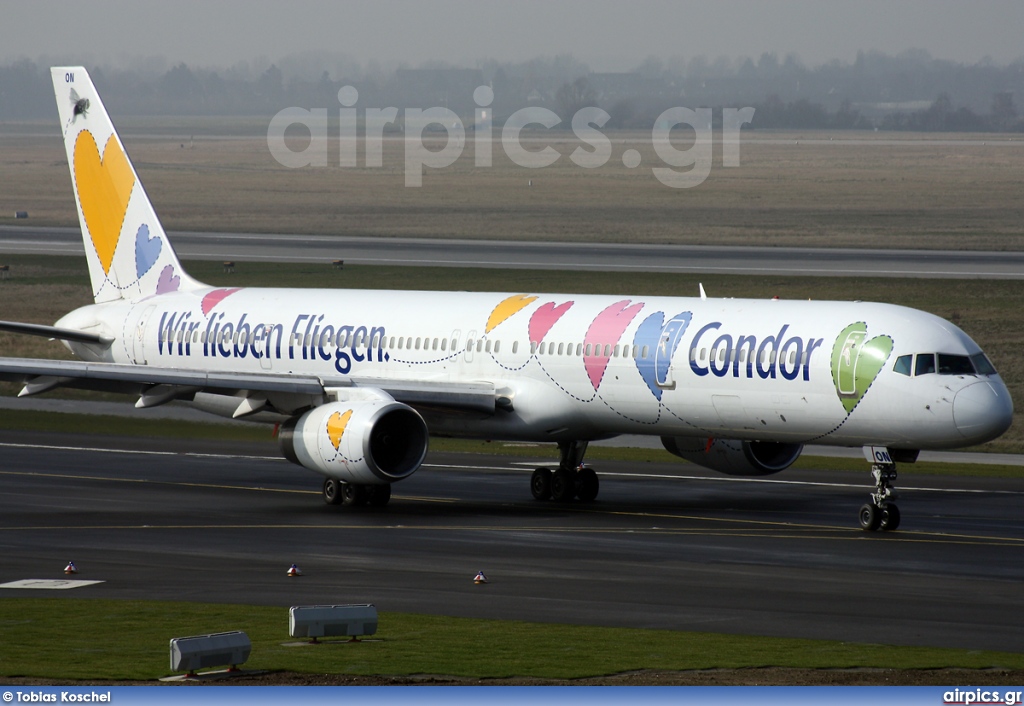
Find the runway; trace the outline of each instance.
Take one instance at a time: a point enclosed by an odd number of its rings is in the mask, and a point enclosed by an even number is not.
[[[493,241],[397,238],[393,239],[335,236],[234,233],[170,232],[169,236],[179,256],[186,259],[290,262],[329,262],[343,259],[347,264],[646,272],[906,277],[973,279],[1024,279],[1024,252],[1009,252],[746,247]],[[84,252],[79,228],[0,226],[0,254],[43,254],[80,255]]]
[[[817,638],[859,642],[1024,651],[1024,515],[1024,479],[969,479],[900,475],[902,529],[894,533],[866,534],[856,528],[855,510],[867,499],[869,474],[793,470],[765,479],[734,479],[680,464],[600,462],[601,494],[596,503],[563,505],[533,501],[528,492],[529,471],[539,462],[513,456],[431,455],[422,471],[396,486],[392,504],[384,509],[328,507],[319,498],[319,477],[273,456],[274,447],[148,440],[111,440],[103,450],[97,437],[0,431],[0,583],[26,578],[63,578],[62,567],[73,559],[83,579],[105,582],[57,594],[66,596],[290,605],[368,601],[383,610],[473,617]],[[50,592],[3,589],[0,596],[54,595]],[[284,574],[291,563],[299,564],[305,576],[290,579]],[[483,569],[491,583],[477,587],[471,578]]]

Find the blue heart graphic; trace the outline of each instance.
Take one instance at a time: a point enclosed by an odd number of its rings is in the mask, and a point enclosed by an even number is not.
[[[634,337],[634,346],[639,347],[639,354],[634,360],[639,373],[651,391],[660,402],[664,390],[659,384],[667,383],[670,363],[693,314],[689,312],[682,312],[665,323],[664,312],[656,312],[643,321],[638,328]],[[647,358],[642,354],[647,350]]]
[[[142,224],[139,229],[136,236],[135,253],[137,277],[140,279],[151,269],[156,262],[162,250],[162,240],[158,237],[150,238],[148,225]]]

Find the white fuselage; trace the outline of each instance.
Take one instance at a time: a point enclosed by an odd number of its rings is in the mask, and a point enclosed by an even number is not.
[[[876,303],[405,291],[224,288],[158,295],[138,301],[96,305],[70,314],[63,322],[80,325],[83,319],[100,320],[102,331],[116,339],[107,361],[197,370],[316,375],[329,388],[332,380],[412,380],[442,383],[488,382],[510,403],[511,412],[491,416],[425,412],[431,432],[458,436],[534,440],[589,440],[621,434],[709,437],[851,446],[870,444],[911,449],[960,447],[994,438],[1008,426],[1012,408],[1006,387],[994,372],[963,370],[963,360],[980,354],[980,348],[957,327],[937,317],[904,307]],[[902,369],[932,355],[962,366],[932,371]],[[77,353],[88,358],[89,349],[71,344]]]

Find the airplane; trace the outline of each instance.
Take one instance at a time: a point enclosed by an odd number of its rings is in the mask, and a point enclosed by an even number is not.
[[[83,67],[52,67],[52,78],[85,247],[94,303],[71,311],[50,327],[3,321],[0,330],[58,338],[78,359],[71,361],[0,358],[0,378],[22,383],[21,395],[35,395],[61,386],[137,394],[137,408],[184,400],[212,414],[280,423],[281,453],[293,462],[324,476],[322,498],[329,504],[384,506],[391,498],[391,485],[414,474],[424,461],[430,435],[557,443],[560,459],[556,469],[539,468],[531,474],[530,491],[537,500],[593,501],[599,493],[599,477],[582,462],[589,442],[626,434],[654,435],[677,457],[728,474],[751,477],[779,473],[795,462],[806,444],[864,448],[874,476],[875,490],[857,515],[864,530],[895,530],[901,522],[895,494],[896,464],[915,461],[920,450],[958,448],[995,439],[1011,425],[1013,406],[1008,390],[981,348],[957,326],[929,313],[885,303],[727,299],[677,297],[580,295],[531,292],[486,293],[213,287],[195,280],[183,270],[88,74]]]

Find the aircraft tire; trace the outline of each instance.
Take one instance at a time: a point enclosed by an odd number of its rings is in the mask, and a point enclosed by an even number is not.
[[[895,531],[899,526],[901,518],[900,512],[897,506],[890,503],[885,506],[881,512],[881,517],[879,527],[882,531]]]
[[[341,482],[335,479],[329,478],[324,481],[322,492],[325,503],[331,505],[339,505],[342,501]]]
[[[538,468],[532,473],[530,486],[533,497],[537,500],[545,501],[551,498],[551,494],[552,472],[546,468]]]
[[[380,485],[368,485],[365,489],[369,506],[380,507],[386,506],[389,502],[391,497],[391,484],[384,484]]]
[[[348,506],[361,506],[366,504],[368,495],[364,486],[360,484],[348,483],[341,483],[342,504]]]
[[[590,502],[596,499],[599,491],[599,480],[595,471],[589,468],[584,468],[578,472],[577,479],[578,488],[577,492],[577,496],[581,501]]]
[[[551,495],[554,500],[560,502],[570,502],[576,495],[576,483],[575,472],[562,469],[560,469],[552,475],[551,482]]]
[[[861,528],[866,531],[877,531],[882,521],[882,513],[879,507],[870,503],[866,503],[860,509],[858,518]]]

